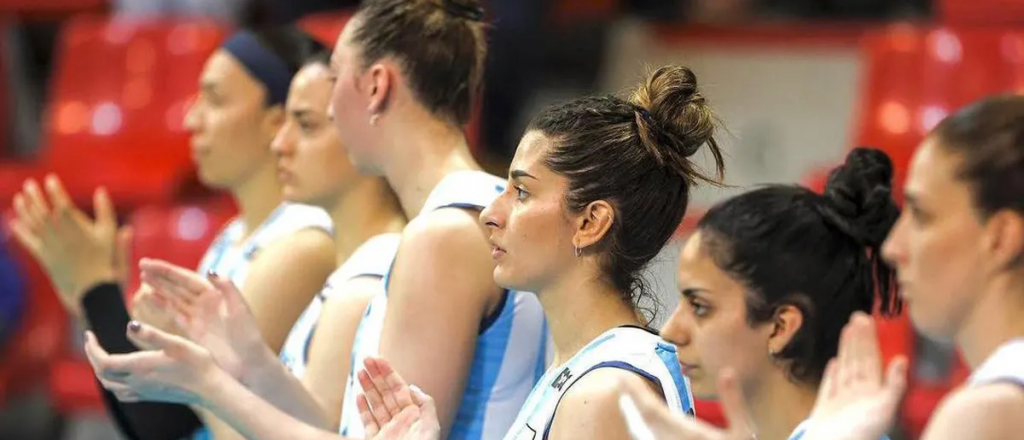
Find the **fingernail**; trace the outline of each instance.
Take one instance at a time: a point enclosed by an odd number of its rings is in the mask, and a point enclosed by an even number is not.
[[[130,332],[136,333],[140,331],[141,329],[141,324],[137,321],[133,320],[128,324],[128,328]]]
[[[213,270],[212,269],[207,272],[207,277],[211,279],[217,280],[219,279],[219,275]]]

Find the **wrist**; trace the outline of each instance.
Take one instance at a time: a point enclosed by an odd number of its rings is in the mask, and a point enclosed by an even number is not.
[[[252,388],[263,381],[263,378],[273,375],[282,365],[278,357],[265,345],[260,344],[257,346],[253,347],[250,354],[242,359],[239,381],[248,388]]]
[[[223,369],[218,366],[215,362],[211,362],[203,370],[195,382],[197,386],[194,391],[196,403],[195,404],[205,408],[212,409],[225,399],[229,392],[230,384],[237,381],[232,376]]]

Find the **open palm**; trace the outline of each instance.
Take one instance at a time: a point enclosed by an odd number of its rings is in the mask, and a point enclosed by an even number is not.
[[[827,367],[815,407],[809,420],[802,440],[876,440],[885,436],[895,419],[906,384],[906,360],[902,358],[893,361],[883,378],[882,362],[874,324],[870,317],[858,312],[844,329],[840,344],[839,354]]]

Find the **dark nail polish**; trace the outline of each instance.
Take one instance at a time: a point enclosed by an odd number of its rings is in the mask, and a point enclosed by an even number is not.
[[[137,333],[141,328],[141,324],[137,321],[132,320],[128,325],[128,327],[129,331]]]
[[[219,277],[217,273],[212,270],[209,270],[207,273],[207,277],[214,280],[219,279]]]

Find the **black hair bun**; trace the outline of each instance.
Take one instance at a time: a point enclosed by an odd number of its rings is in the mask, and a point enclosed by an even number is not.
[[[865,246],[880,247],[899,216],[899,210],[892,198],[893,165],[888,155],[881,150],[865,147],[857,147],[849,153],[844,164],[836,168],[829,174],[819,211],[835,227]]]

